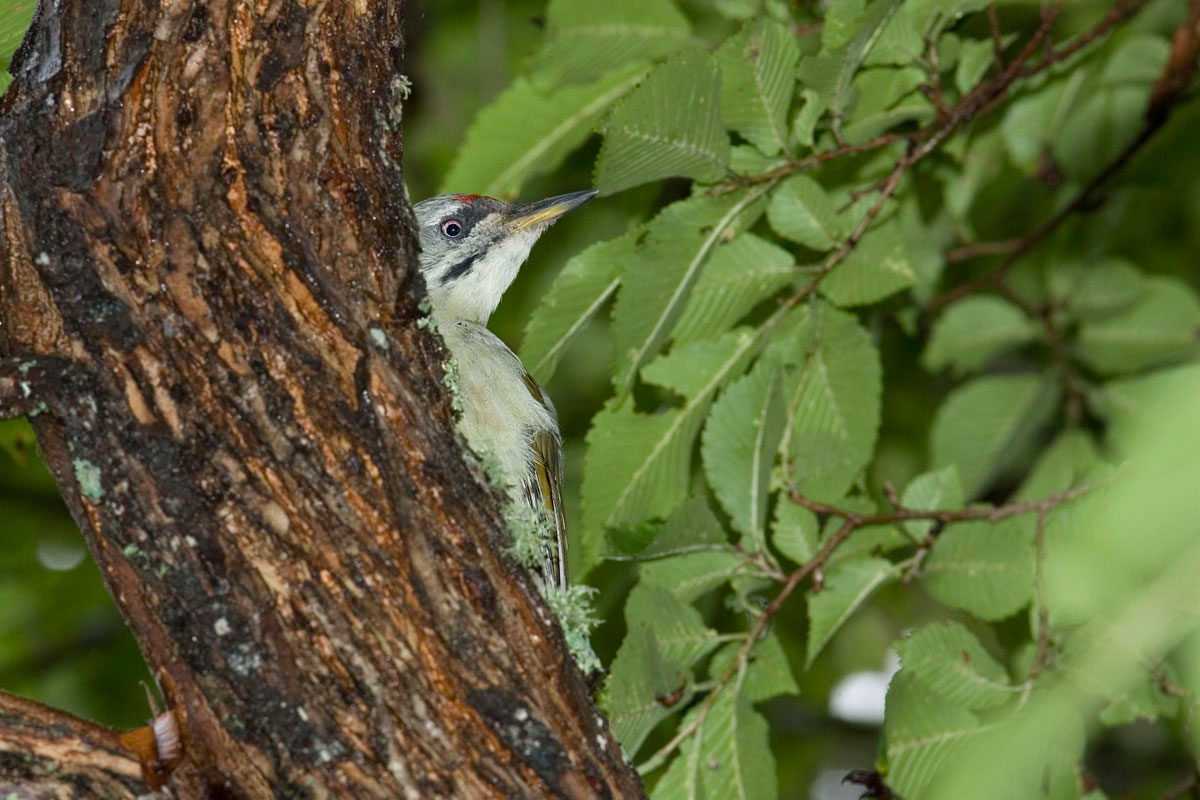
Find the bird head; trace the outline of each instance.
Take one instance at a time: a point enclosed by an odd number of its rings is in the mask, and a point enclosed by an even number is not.
[[[478,195],[449,194],[436,196],[417,203],[414,207],[419,227],[420,262],[435,316],[443,320],[463,319],[485,324],[541,234],[562,215],[584,203],[596,194],[593,189],[555,196],[535,202],[508,204],[494,198]]]

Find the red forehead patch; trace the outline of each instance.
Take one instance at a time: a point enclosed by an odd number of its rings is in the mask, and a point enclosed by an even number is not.
[[[456,194],[452,196],[457,200],[464,203],[471,203],[480,198],[485,196],[477,194]]]

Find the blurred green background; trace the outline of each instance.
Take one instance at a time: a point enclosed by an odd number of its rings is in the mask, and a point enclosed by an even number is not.
[[[142,725],[150,714],[141,685],[149,676],[36,452],[25,422],[0,422],[0,686],[120,728]],[[413,202],[437,193],[475,113],[506,87],[541,43],[545,0],[415,0],[409,4],[405,71],[414,87],[404,111],[407,185]],[[837,788],[841,773],[873,764],[879,728],[837,720],[826,711],[830,690],[845,675],[883,669],[888,642],[927,619],[946,618],[946,611],[917,588],[893,586],[856,614],[807,673],[797,672],[803,695],[767,704],[782,797],[855,797],[858,791]],[[1187,104],[1119,180],[1122,187],[1092,216],[1086,229],[1067,227],[1055,247],[1126,256],[1148,272],[1180,276],[1200,288],[1200,104]],[[906,333],[883,308],[863,314],[881,349],[886,379],[881,436],[870,478],[876,488],[888,479],[899,487],[924,469],[931,416],[953,384],[948,375],[929,373],[918,364],[923,340]],[[598,199],[547,232],[493,318],[491,327],[517,351],[526,320],[567,258],[593,242],[610,238],[664,203],[687,193],[684,182],[663,182]],[[1123,725],[1104,734],[1093,746],[1086,763],[1112,797],[1158,797],[1190,769],[1179,728],[1162,723]],[[557,406],[566,443],[568,517],[576,520],[584,437],[590,419],[610,393],[610,347],[606,336],[584,335],[563,361],[548,389]],[[972,205],[972,225],[982,240],[1024,235],[1046,218],[1055,193],[1043,180],[1003,164],[983,165],[989,188]],[[590,576],[601,589],[597,611],[606,621],[596,632],[593,645],[606,663],[625,634],[620,612],[634,573],[629,565],[615,562]],[[599,139],[595,137],[553,175],[528,181],[523,200],[589,187]],[[779,616],[778,630],[789,653],[803,653],[806,623],[801,603]],[[971,625],[984,640],[1006,650],[1029,635],[1026,620],[1019,618],[991,628]],[[33,3],[0,5],[0,41],[25,26]],[[1082,29],[1107,8],[1105,3],[1070,3],[1061,29]],[[1158,1],[1130,26],[1161,31],[1172,4]],[[1013,25],[1036,18],[1037,4],[1005,11]],[[985,262],[949,267],[952,280],[995,265]],[[710,1],[680,2],[693,19],[702,19]],[[1007,357],[1018,371],[1033,357],[1021,350]],[[980,135],[999,122],[998,116],[976,129]],[[947,178],[949,184],[973,179],[963,174]],[[452,186],[450,191],[471,192],[478,187]]]

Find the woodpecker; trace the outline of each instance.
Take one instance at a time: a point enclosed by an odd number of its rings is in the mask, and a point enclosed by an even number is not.
[[[485,326],[540,235],[562,215],[580,206],[597,193],[587,189],[528,203],[508,204],[488,196],[463,194],[438,195],[413,206],[419,225],[420,265],[427,287],[433,318],[457,364],[462,412],[459,429],[475,452],[489,454],[496,460],[511,497],[545,511],[554,529],[553,539],[543,543],[542,588],[567,588],[567,541],[561,494],[562,470],[562,441],[555,410],[549,396],[528,372],[516,354]]]

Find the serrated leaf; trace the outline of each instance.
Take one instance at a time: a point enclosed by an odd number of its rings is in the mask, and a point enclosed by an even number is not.
[[[527,178],[555,171],[567,155],[591,136],[596,122],[609,107],[632,89],[648,73],[645,67],[633,64],[585,85],[563,87],[543,94],[526,77],[518,76],[510,87],[477,114],[455,159],[441,186],[440,192],[469,192],[509,199],[516,196]]]
[[[800,275],[789,252],[749,232],[742,232],[726,243],[717,246],[709,258],[691,292],[683,312],[674,326],[671,336],[676,346],[723,334],[757,304],[795,281]]]
[[[923,797],[944,764],[951,763],[964,745],[985,731],[973,713],[939,697],[918,684],[913,676],[903,670],[892,679],[887,692],[884,731],[885,744],[884,749],[888,767],[888,787],[904,797]]]
[[[747,568],[744,558],[730,551],[707,551],[663,558],[641,563],[638,568],[641,581],[644,585],[660,587],[671,593],[683,602],[688,603],[726,582]]]
[[[702,269],[722,239],[752,224],[761,210],[761,189],[717,198],[699,196],[670,205],[646,225],[646,233],[633,253],[625,259],[621,279],[622,288],[613,309],[614,385],[619,396],[631,389],[639,369],[653,358],[667,340],[689,297]]]
[[[808,596],[809,625],[805,667],[809,668],[828,642],[849,617],[882,585],[898,576],[897,566],[884,559],[870,558],[842,563],[827,574],[821,590]]]
[[[900,502],[906,508],[921,510],[945,509],[956,510],[962,507],[963,495],[958,477],[957,468],[953,465],[941,469],[924,473],[912,479],[905,489]],[[902,523],[911,537],[918,541],[924,539],[932,528],[934,522],[926,520],[913,520]]]
[[[720,71],[711,57],[701,52],[687,52],[674,57],[656,68],[644,82],[617,106],[603,126],[604,142],[597,160],[595,185],[603,196],[644,183],[674,176],[688,177],[698,181],[713,181],[723,176],[728,169],[730,142],[721,120],[720,97]]]
[[[690,38],[690,27],[686,18],[670,0],[610,0],[602,4],[587,0],[551,0],[546,11],[547,40],[541,51],[534,57],[533,66],[542,82],[557,83],[589,81],[636,60],[660,58],[687,46]]]
[[[765,325],[754,331],[736,330],[716,341],[700,342],[671,353],[646,367],[646,379],[677,391],[687,399],[682,407],[649,416],[634,411],[633,403],[612,399],[594,418],[587,438],[588,449],[584,467],[583,494],[584,537],[599,539],[605,527],[637,524],[655,517],[666,517],[681,503],[687,494],[693,444],[716,391],[744,371],[773,326]]]
[[[703,549],[712,549],[729,544],[724,527],[711,507],[702,486],[697,486],[685,503],[670,515],[647,546],[640,551],[642,557],[647,559],[667,555],[673,555]]]
[[[773,155],[788,148],[787,115],[795,84],[794,70],[801,54],[795,39],[780,23],[767,19],[760,19],[748,24],[743,30],[726,40],[715,54],[722,71],[721,103],[723,117],[727,125],[766,154]]]
[[[543,384],[549,381],[565,351],[617,289],[621,267],[633,252],[638,233],[636,229],[617,238],[592,245],[569,260],[557,277],[528,322],[521,351],[521,359],[535,378]]]
[[[703,724],[694,736],[681,743],[678,756],[672,760],[667,771],[654,787],[651,796],[651,800],[706,800],[701,774],[702,769],[700,748],[696,740],[703,737]]]
[[[894,14],[869,52],[863,60],[863,66],[867,67],[884,65],[903,66],[918,60],[924,55],[926,47],[924,37],[916,29],[906,6],[898,13]]]
[[[1191,288],[1178,279],[1157,276],[1146,279],[1144,292],[1132,306],[1103,320],[1087,323],[1081,327],[1078,340],[1080,358],[1098,371],[1109,374],[1132,372],[1190,357],[1200,351],[1200,302]]]
[[[728,798],[732,800],[772,800],[778,796],[774,761],[769,745],[767,721],[752,708],[749,701],[741,693],[725,690],[714,702],[705,718],[700,759],[702,766],[701,775],[706,796],[712,798]]]
[[[858,472],[870,461],[879,424],[882,381],[879,355],[867,333],[853,316],[822,304],[806,310],[813,331],[806,341],[797,341],[788,355],[794,367],[785,373],[784,392],[789,411],[789,420],[784,437],[784,458],[791,462],[793,476],[800,491],[811,498],[835,501],[842,497]]]
[[[719,644],[716,631],[705,625],[699,611],[679,599],[673,594],[660,586],[638,583],[630,593],[625,606],[626,629],[631,632],[640,627],[652,629],[660,653],[667,662],[679,664],[689,667]]]
[[[820,293],[836,305],[846,307],[870,304],[915,285],[918,279],[912,268],[902,232],[897,220],[890,220],[865,234],[860,242],[847,256],[843,262],[832,269],[820,284]]]
[[[981,710],[997,707],[1013,699],[1020,688],[1013,686],[1003,667],[993,659],[971,632],[958,623],[939,623],[924,626],[895,645],[905,671],[931,691],[952,703],[970,710]]]
[[[1034,563],[1033,535],[1035,518],[1029,516],[1006,519],[994,522],[972,521],[952,524],[939,536],[922,568],[924,584],[930,593],[944,604],[967,611],[982,619],[992,621],[1011,616],[1030,602],[1033,593]]]
[[[865,12],[856,26],[855,32],[843,49],[825,54],[840,64],[828,103],[833,121],[834,135],[840,137],[842,117],[851,99],[851,81],[890,22],[892,17],[901,6],[903,0],[875,0]],[[826,43],[826,50],[832,46]]]
[[[777,501],[775,509],[775,517],[772,527],[772,543],[777,550],[785,556],[798,564],[805,564],[816,555],[818,543],[818,523],[815,515],[806,508],[789,500],[785,492]]]
[[[743,546],[750,551],[764,551],[766,547],[765,520],[770,490],[770,475],[786,419],[778,371],[768,362],[732,384],[722,393],[709,414],[702,437],[702,454],[705,473],[714,494],[730,518],[734,528],[744,534]]]
[[[932,371],[950,367],[959,373],[976,371],[994,355],[1034,340],[1039,328],[1021,309],[1005,300],[991,296],[967,297],[950,306],[934,323],[922,360],[923,367]]]
[[[841,236],[841,226],[835,207],[823,188],[812,178],[803,174],[796,174],[783,181],[772,193],[767,208],[768,219],[773,229],[782,236],[817,251],[825,251],[833,248]]]
[[[665,705],[657,698],[690,685],[692,676],[681,663],[668,660],[661,653],[652,627],[641,626],[630,631],[623,641],[612,663],[602,702],[614,734],[628,753],[635,754],[654,727],[678,708],[683,704]]]
[[[1032,375],[983,376],[964,384],[952,393],[938,410],[932,426],[930,446],[933,464],[939,466],[956,465],[965,497],[975,497],[989,486],[1013,460],[1054,411],[1057,386]]]
[[[772,632],[755,644],[748,659],[741,687],[742,694],[752,703],[758,703],[780,695],[795,695],[801,693],[793,675],[787,656],[777,635]],[[708,667],[708,675],[714,680],[724,674],[742,647],[742,642],[737,641],[727,644],[715,653]]]

